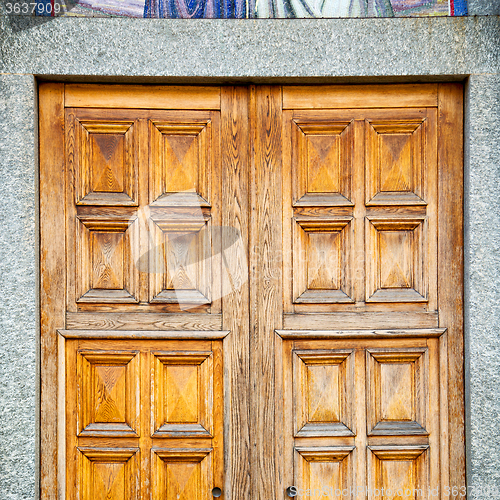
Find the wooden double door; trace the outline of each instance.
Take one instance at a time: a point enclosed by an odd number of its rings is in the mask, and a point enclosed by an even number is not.
[[[461,495],[464,483],[462,256],[462,88],[460,84],[212,87],[95,85],[41,83],[40,92],[41,370],[41,498],[205,500],[219,496],[226,499],[341,498],[441,498]]]

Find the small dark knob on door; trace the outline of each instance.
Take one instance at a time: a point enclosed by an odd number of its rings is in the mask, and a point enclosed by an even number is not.
[[[297,492],[296,487],[292,486],[291,486],[286,489],[287,496],[288,495],[290,497],[295,497],[297,496]]]
[[[220,488],[216,487],[212,489],[212,496],[215,497],[220,497],[222,494],[222,490]]]

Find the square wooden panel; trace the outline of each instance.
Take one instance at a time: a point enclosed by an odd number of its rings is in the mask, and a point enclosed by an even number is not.
[[[138,448],[118,448],[112,449],[102,448],[79,447],[79,489],[80,495],[77,497],[81,500],[126,500],[140,498],[139,453]],[[68,482],[69,487],[72,482]]]
[[[429,395],[429,382],[428,351],[426,347],[416,349],[367,349],[367,426],[369,435],[427,435],[427,411]]]
[[[366,120],[366,205],[425,205],[424,194],[424,187],[427,155],[426,154],[426,120],[396,120],[376,121]]]
[[[153,500],[206,500],[210,498],[213,480],[212,469],[212,448],[196,449],[176,449],[152,448],[152,482],[151,487]]]
[[[137,146],[138,142],[135,121],[82,121],[76,120],[76,136],[77,144],[73,145],[77,155],[76,190],[76,205],[102,205],[137,206],[138,201],[137,196],[138,171],[137,166]],[[70,149],[71,143],[74,139],[70,137]]]
[[[138,245],[139,239],[133,232],[138,230],[137,217],[77,216],[76,298],[78,303],[138,303],[139,272],[133,261],[133,255],[139,255],[139,250],[131,245]]]
[[[139,416],[140,394],[139,380],[140,364],[138,351],[115,352],[91,351],[79,351],[77,357],[77,365],[78,381],[77,392],[78,404],[78,436],[111,437],[139,437]]]
[[[353,242],[351,218],[312,218],[293,218],[293,225],[293,297],[295,303],[337,303],[354,302],[352,295],[352,267],[351,263]]]
[[[297,120],[292,120],[292,166],[293,188],[293,206],[338,206],[353,205],[351,198],[352,157],[353,141],[352,121],[317,121],[305,122]]]
[[[297,447],[295,450],[294,467],[295,471],[294,484],[298,497],[308,497],[316,499],[325,498],[333,499],[343,497],[340,492],[353,487],[353,465],[352,452],[355,447]],[[309,489],[310,495],[306,495]]]
[[[213,357],[212,352],[191,352],[175,351],[173,352],[157,352],[153,354],[154,389],[152,433],[154,437],[213,437]]]
[[[294,421],[294,437],[333,436],[353,436],[354,380],[354,368],[352,351],[337,351],[306,350],[302,351],[293,351],[293,385]]]
[[[149,266],[149,301],[153,303],[179,303],[182,307],[192,305],[210,304],[211,300],[212,271],[211,266],[212,247],[211,234],[211,218],[202,216],[191,218],[152,218],[153,247],[150,253]]]
[[[417,500],[429,497],[429,469],[427,446],[422,444],[415,446],[369,446],[367,459],[368,475],[368,499],[373,500],[382,498],[393,500]],[[382,496],[382,487],[385,491]]]
[[[151,205],[170,206],[191,206],[210,207],[210,182],[212,161],[212,124],[210,119],[200,119],[191,121],[150,121],[150,148],[151,152],[150,161],[150,201]]]
[[[366,238],[367,242],[366,265],[366,302],[428,302],[428,268],[430,264],[427,260],[427,221],[425,217],[396,219],[383,217],[366,217]]]

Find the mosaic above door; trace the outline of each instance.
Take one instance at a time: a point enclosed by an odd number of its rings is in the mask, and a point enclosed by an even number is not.
[[[382,17],[461,16],[467,15],[467,0],[87,0],[67,1],[63,4],[57,0],[38,0],[36,14],[44,16],[115,17],[174,18],[234,18],[238,19],[253,18],[336,18]]]

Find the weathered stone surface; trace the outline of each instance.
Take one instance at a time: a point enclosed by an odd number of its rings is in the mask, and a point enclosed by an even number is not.
[[[468,113],[466,135],[466,222],[466,316],[468,376],[469,422],[470,484],[474,498],[492,498],[498,495],[500,482],[500,386],[500,202],[500,75],[479,75],[470,77],[467,96]],[[484,487],[492,487],[492,494],[482,491]]]
[[[37,285],[36,272],[37,266],[35,209],[36,205],[35,176],[36,171],[34,114],[35,92],[34,78],[29,75],[0,75],[0,228],[0,355],[0,496],[3,500],[35,498],[37,468],[36,443],[38,375],[36,366],[37,348]]]
[[[500,0],[468,0],[468,15],[500,15]]]
[[[0,72],[46,75],[68,75],[188,78],[207,78],[255,80],[259,78],[307,78],[409,76],[464,75],[475,73],[495,73],[500,71],[500,54],[498,48],[500,18],[492,16],[477,18],[326,19],[314,20],[167,20],[112,18],[60,18],[42,22],[35,18],[17,17],[13,30],[8,18],[3,17],[0,29]]]

